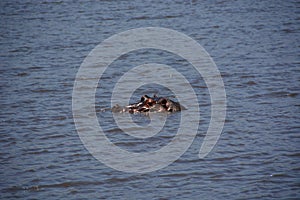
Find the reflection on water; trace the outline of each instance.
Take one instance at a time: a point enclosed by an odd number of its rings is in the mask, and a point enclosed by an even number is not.
[[[242,199],[299,198],[299,115],[299,10],[297,1],[248,1],[234,1],[146,2],[135,0],[130,2],[122,1],[104,1],[100,3],[90,2],[83,3],[70,1],[43,1],[39,3],[28,1],[17,2],[9,1],[1,1],[1,38],[0,97],[1,117],[0,159],[1,163],[1,199],[30,199],[34,198],[71,199],[97,199],[101,198],[124,199]],[[111,86],[124,72],[135,66],[151,62],[170,65],[186,76],[195,89],[200,105],[201,116],[198,134],[190,148],[179,160],[162,170],[142,175],[118,172],[104,165],[92,157],[82,144],[75,129],[72,113],[72,89],[76,73],[82,61],[95,46],[111,35],[125,30],[147,26],[159,26],[173,29],[185,33],[204,46],[216,63],[222,75],[227,95],[227,117],[223,133],[216,147],[205,159],[199,160],[197,153],[207,130],[210,117],[210,97],[204,82],[184,59],[168,53],[148,50],[126,54],[114,62],[101,80],[106,84],[97,89],[96,98],[97,108],[104,108],[110,106]],[[133,151],[145,151],[158,148],[167,144],[174,135],[179,118],[176,114],[169,116],[164,132],[146,141],[127,138],[121,130],[113,126],[113,119],[108,112],[98,112],[99,123],[106,129],[107,137],[121,147]],[[146,93],[150,94],[171,95],[168,90],[151,86],[135,91],[133,98]],[[134,120],[142,123],[147,120],[142,116],[134,116]]]

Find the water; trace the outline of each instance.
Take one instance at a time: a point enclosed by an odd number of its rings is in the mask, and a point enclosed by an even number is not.
[[[81,2],[65,1],[44,1],[40,2],[24,1],[1,1],[1,50],[0,78],[1,136],[0,141],[1,149],[0,158],[1,166],[0,179],[1,199],[191,199],[298,199],[300,183],[299,112],[299,70],[299,35],[300,4],[296,1],[190,1],[183,2],[162,1],[147,2],[135,0],[130,2],[124,1]],[[201,108],[201,119],[198,133],[192,145],[181,158],[166,168],[146,174],[138,174],[120,172],[106,166],[93,158],[83,145],[75,129],[72,114],[72,92],[74,79],[82,61],[93,48],[102,41],[112,35],[126,30],[145,26],[158,26],[173,29],[184,33],[193,38],[206,49],[216,63],[222,75],[226,90],[228,107],[226,122],[220,139],[211,153],[202,160],[198,159],[197,154],[208,125],[210,114],[209,105],[209,96],[203,80],[193,79],[194,74],[191,70],[185,72],[195,87]],[[147,141],[124,141],[119,130],[101,120],[111,139],[122,147],[132,151],[145,151],[149,147],[154,149],[166,144],[173,136],[172,123],[179,123],[177,114],[170,116],[168,132]],[[127,69],[150,59],[173,65],[178,68],[189,65],[178,58],[150,51],[131,53],[112,64],[122,69]],[[109,104],[109,92],[98,88],[96,95],[97,109]],[[150,94],[162,91],[152,85],[146,91]],[[116,77],[120,71],[111,70],[106,76]],[[98,118],[104,119],[111,114],[98,112]],[[136,115],[135,120],[147,123],[147,119]],[[134,97],[144,93],[145,87],[135,92]]]

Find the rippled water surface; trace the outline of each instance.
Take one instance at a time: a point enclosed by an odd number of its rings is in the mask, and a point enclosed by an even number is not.
[[[216,199],[300,199],[300,128],[299,124],[300,114],[300,56],[299,48],[300,40],[300,4],[296,1],[153,1],[88,1],[84,2],[70,1],[11,1],[5,0],[0,2],[1,27],[0,72],[1,144],[0,199]],[[198,152],[208,127],[210,116],[210,97],[204,81],[193,71],[185,60],[165,52],[146,50],[128,53],[114,62],[104,75],[96,94],[96,104],[97,116],[109,139],[124,149],[134,152],[141,152],[158,149],[165,145],[174,137],[180,118],[180,112],[169,116],[164,132],[146,140],[135,140],[128,138],[114,123],[110,112],[101,112],[101,108],[109,107],[112,85],[126,70],[149,61],[171,65],[186,76],[194,88],[200,105],[201,117],[198,133],[191,147],[175,162],[163,169],[145,174],[139,174],[120,172],[110,168],[98,161],[86,150],[79,137],[75,128],[72,112],[72,91],[76,74],[83,60],[93,48],[105,39],[115,34],[130,29],[148,26],[164,27],[179,31],[191,37],[204,47],[214,60],[222,75],[227,95],[227,117],[221,137],[212,152],[203,159],[198,159]],[[132,97],[133,101],[144,93],[153,94],[174,95],[167,88],[153,84],[136,89]],[[132,118],[137,123],[148,124],[150,120],[146,116],[137,115]]]

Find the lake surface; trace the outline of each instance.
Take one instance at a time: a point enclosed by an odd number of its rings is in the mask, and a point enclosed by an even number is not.
[[[300,4],[296,1],[149,1],[103,1],[99,2],[55,1],[34,2],[25,0],[20,2],[4,0],[0,2],[1,27],[0,72],[1,109],[0,144],[1,149],[0,194],[1,199],[213,199],[300,199],[300,61]],[[153,50],[146,50],[128,53],[114,62],[100,82],[96,94],[96,107],[98,120],[110,140],[122,148],[134,152],[144,152],[158,149],[167,144],[175,136],[181,113],[176,113],[169,116],[163,133],[145,140],[128,138],[114,123],[111,112],[101,112],[101,108],[110,107],[110,98],[113,85],[123,73],[135,66],[148,62],[162,63],[172,66],[185,75],[193,86],[199,102],[201,114],[197,135],[189,149],[175,162],[160,170],[144,174],[121,172],[106,166],[93,157],[81,142],[76,130],[72,113],[72,92],[77,71],[84,59],[94,47],[110,36],[130,29],[150,26],[168,28],[184,33],[202,45],[214,60],[220,71],[224,82],[227,98],[227,114],[224,128],[216,146],[204,159],[198,159],[198,153],[209,124],[210,116],[210,97],[205,83],[201,77],[197,76],[186,61],[170,53]],[[159,85],[151,84],[137,89],[133,94],[132,101],[139,99],[141,95],[158,93],[162,95],[173,95],[171,91]],[[141,115],[133,115],[134,122],[144,125],[149,123],[149,119]]]

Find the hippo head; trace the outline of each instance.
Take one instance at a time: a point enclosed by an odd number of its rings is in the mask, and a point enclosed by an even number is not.
[[[120,107],[113,108],[113,112],[115,110],[119,111],[120,110],[124,112],[134,113],[149,112],[174,112],[182,110],[185,107],[183,107],[178,103],[171,100],[165,97],[157,97],[155,94],[152,98],[146,95],[143,95],[140,100],[141,101],[127,106],[126,105],[125,109],[119,108]]]

